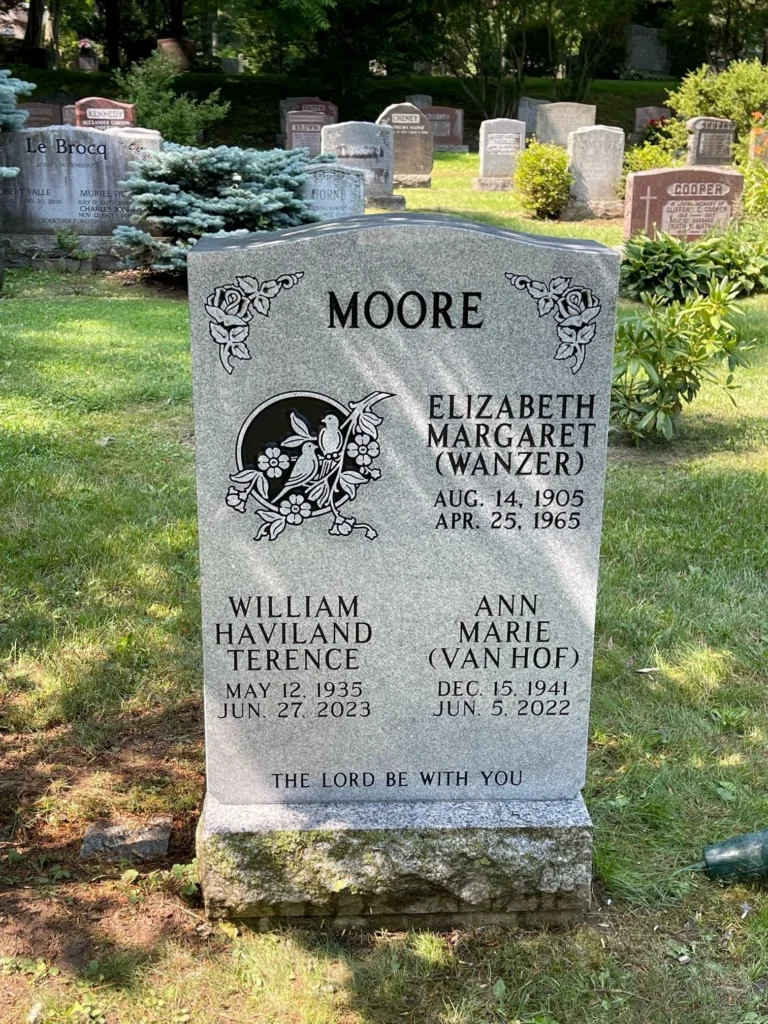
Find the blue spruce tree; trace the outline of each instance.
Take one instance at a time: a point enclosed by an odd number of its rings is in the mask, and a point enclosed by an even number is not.
[[[28,111],[17,108],[17,104],[19,96],[30,95],[37,86],[32,83],[25,82],[12,76],[11,72],[6,69],[0,69],[0,132],[15,131],[22,129],[28,117]],[[0,167],[0,178],[15,177],[20,169],[11,167]]]

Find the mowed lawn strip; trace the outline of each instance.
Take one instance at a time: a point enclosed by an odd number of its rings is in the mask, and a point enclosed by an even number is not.
[[[39,279],[11,274],[12,297],[0,300],[0,637],[3,641],[0,767],[9,783],[0,788],[0,991],[7,992],[0,1019],[21,1020],[38,1001],[43,1021],[201,1021],[481,1024],[486,1022],[768,1024],[768,901],[759,886],[719,886],[681,869],[699,858],[704,844],[767,824],[766,703],[768,444],[768,299],[746,301],[747,327],[759,340],[734,404],[712,386],[685,416],[683,436],[672,444],[638,449],[616,442],[609,457],[596,650],[588,799],[596,824],[596,906],[585,924],[563,933],[506,930],[329,938],[289,931],[273,935],[207,927],[198,906],[185,904],[172,877],[79,865],[76,846],[88,822],[111,813],[145,816],[166,810],[187,830],[174,859],[190,860],[195,810],[202,796],[199,638],[193,447],[186,305],[134,291],[69,298],[65,281],[55,302],[26,297]]]

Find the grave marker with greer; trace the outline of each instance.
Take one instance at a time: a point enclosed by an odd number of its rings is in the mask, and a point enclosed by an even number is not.
[[[369,122],[344,122],[339,124],[323,127],[322,132],[322,152],[336,155],[339,164],[362,170],[365,177],[365,202],[368,207],[387,209],[405,209],[405,197],[393,194],[394,164],[394,129],[388,125],[380,125]]]
[[[702,167],[681,167],[630,173],[627,178],[625,205],[624,237],[640,232],[653,237],[659,230],[687,240],[700,237],[714,229],[725,229],[740,217],[744,178],[740,173],[726,168]]]
[[[508,190],[512,188],[512,179],[516,169],[518,155],[525,147],[525,124],[522,120],[499,118],[482,121],[480,132],[480,177],[473,179],[473,189],[481,191],[491,191]]]
[[[207,796],[197,839],[201,884],[210,914],[255,917],[260,927],[327,917],[336,927],[454,926],[458,921],[553,920],[583,911],[590,901],[591,824],[580,793],[584,780],[619,254],[594,243],[522,235],[455,219],[405,214],[376,216],[236,238],[203,237],[189,255],[206,700]]]
[[[413,187],[426,188],[431,187],[431,174],[434,158],[434,142],[430,123],[423,111],[409,103],[392,104],[379,115],[376,123],[389,125],[394,131],[394,183],[396,187],[407,188]]]

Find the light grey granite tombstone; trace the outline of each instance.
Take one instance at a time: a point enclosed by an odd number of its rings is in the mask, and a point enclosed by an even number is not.
[[[421,109],[422,108],[431,107],[433,104],[432,96],[425,94],[412,94],[405,97],[405,101]]]
[[[582,802],[619,256],[593,242],[527,236],[446,217],[390,214],[234,238],[205,237],[190,251],[189,267],[202,593],[208,791],[198,834],[199,873],[209,914],[255,917],[261,926],[328,917],[337,927],[559,919],[587,908],[590,889],[590,820]]]
[[[563,218],[573,220],[593,217],[618,217],[623,215],[623,201],[617,198],[617,189],[622,176],[625,138],[623,129],[601,125],[581,128],[569,134],[568,151],[573,179],[571,189],[571,201]]]
[[[672,116],[672,112],[671,108],[664,106],[645,106],[635,108],[635,114],[634,131],[637,133],[648,127],[651,123],[666,120]]]
[[[220,59],[220,64],[222,73],[227,74],[242,74],[244,71],[244,61],[242,55],[234,58],[222,57]]]
[[[518,103],[517,118],[525,123],[526,134],[535,134],[537,130],[537,121],[538,109],[542,106],[547,105],[550,101],[523,96],[521,96]]]
[[[537,127],[536,134],[538,141],[545,143],[552,143],[566,148],[570,133],[581,127],[594,126],[596,116],[596,109],[594,105],[564,102],[541,105],[537,110]]]
[[[75,104],[67,104],[62,107],[62,124],[75,126],[76,119],[75,114]]]
[[[522,120],[501,118],[482,121],[480,132],[480,177],[473,179],[473,189],[481,191],[495,191],[511,189],[518,155],[525,147],[525,124]]]
[[[686,124],[690,134],[688,142],[688,164],[696,166],[713,166],[733,163],[733,147],[735,136],[735,122],[727,119],[699,116],[688,120]]]
[[[629,24],[627,31],[627,38],[625,54],[626,65],[631,68],[665,74],[669,73],[670,66],[667,47],[662,38],[662,30],[658,28]]]
[[[321,131],[324,126],[331,123],[331,119],[326,115],[320,113],[291,110],[286,117],[286,149],[307,148],[310,158],[319,155],[321,151]]]
[[[104,130],[63,126],[29,129],[0,135],[0,165],[20,167],[19,176],[0,182],[0,232],[8,234],[19,251],[44,251],[55,247],[55,234],[58,229],[68,228],[87,238],[84,247],[99,252],[109,252],[113,244],[111,233],[116,226],[130,222],[130,203],[120,182],[127,178],[130,162],[144,159],[163,148],[160,132],[134,128],[120,128]]]
[[[322,131],[322,152],[335,154],[339,164],[363,170],[365,177],[365,207],[392,210],[405,209],[406,202],[403,196],[393,194],[394,131],[390,125],[379,125],[369,122],[343,122],[339,124],[324,127]]]
[[[407,188],[431,188],[431,174],[434,157],[434,142],[430,124],[423,111],[409,103],[389,105],[379,116],[376,123],[390,125],[394,131],[394,183],[396,187]]]
[[[307,168],[307,180],[303,189],[303,195],[323,221],[343,219],[363,215],[365,207],[365,173],[359,169],[332,164],[318,164]]]

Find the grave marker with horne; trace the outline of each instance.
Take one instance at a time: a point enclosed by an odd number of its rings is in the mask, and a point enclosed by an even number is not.
[[[125,128],[135,126],[135,104],[123,103],[101,97],[89,97],[77,101],[74,105],[75,113],[75,123],[77,127],[94,128],[104,130],[110,128]]]
[[[558,102],[539,106],[537,113],[537,124],[536,135],[539,142],[556,144],[564,148],[567,147],[568,137],[570,133],[581,127],[587,127],[595,125],[596,109],[595,105],[565,102]]]
[[[512,188],[512,180],[516,167],[518,154],[525,148],[525,124],[522,120],[499,118],[482,122],[480,130],[480,177],[473,179],[473,189],[481,191],[491,191],[508,190]]]
[[[469,147],[463,143],[463,128],[464,113],[462,109],[443,106],[430,106],[421,108],[429,121],[432,130],[434,142],[434,151],[439,152],[469,152]]]
[[[308,167],[306,171],[307,179],[303,189],[303,195],[310,203],[314,211],[325,221],[360,216],[365,212],[365,173],[359,169],[332,164],[319,164]]]
[[[207,795],[198,835],[200,875],[209,914],[257,917],[261,925],[328,917],[340,927],[496,921],[519,915],[545,921],[582,911],[589,903],[591,824],[582,802],[619,256],[596,243],[527,236],[444,217],[385,215],[234,238],[204,237],[189,254],[206,697]]]
[[[409,103],[392,104],[379,115],[376,123],[390,125],[394,131],[394,185],[401,188],[416,187],[431,188],[431,174],[434,157],[434,142],[430,123],[423,111]]]
[[[591,217],[617,217],[623,215],[624,203],[617,198],[617,188],[621,179],[624,155],[624,131],[620,128],[600,125],[580,128],[569,135],[568,150],[573,178],[571,189],[571,202],[566,213],[566,219],[580,219]]]
[[[731,164],[733,160],[733,146],[735,138],[735,122],[722,118],[696,117],[688,120],[686,124],[690,133],[688,143],[688,164],[698,166],[710,166]]]
[[[722,168],[688,166],[630,173],[627,178],[625,205],[624,235],[628,237],[641,231],[650,236],[662,231],[683,239],[697,238],[714,229],[725,229],[740,216],[744,176],[734,170]]]
[[[324,127],[322,131],[322,152],[335,154],[339,164],[363,170],[365,177],[365,201],[367,207],[386,209],[406,209],[405,197],[393,194],[394,162],[394,131],[391,126],[374,124],[370,122],[344,122],[339,124]]]

